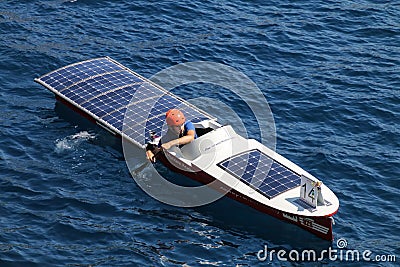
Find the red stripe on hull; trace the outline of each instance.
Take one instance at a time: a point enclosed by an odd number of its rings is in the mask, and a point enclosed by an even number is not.
[[[61,97],[57,95],[55,95],[56,100],[63,104],[69,108],[76,112],[83,117],[94,123],[96,123],[96,120],[91,116],[81,109],[72,104]]]

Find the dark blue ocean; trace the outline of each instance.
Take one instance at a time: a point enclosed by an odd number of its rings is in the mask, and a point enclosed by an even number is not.
[[[369,262],[325,257],[319,262],[282,261],[276,256],[261,262],[256,255],[261,249],[292,251],[336,249],[342,253],[350,250],[371,251],[373,256],[396,256],[397,264],[400,260],[400,1],[149,1],[76,0],[20,1],[2,0],[0,7],[0,266],[295,266],[397,266],[394,262]],[[198,61],[208,61],[226,64],[245,74],[256,83],[268,101],[275,119],[278,152],[319,178],[336,193],[340,201],[339,212],[335,215],[334,242],[326,242],[295,226],[284,223],[226,198],[199,208],[181,208],[160,203],[142,191],[130,175],[121,149],[120,140],[56,103],[52,93],[34,82],[34,78],[65,65],[100,56],[109,56],[146,77],[179,63]],[[172,92],[186,99],[206,96],[221,101],[234,110],[244,122],[249,136],[260,140],[260,135],[252,114],[235,94],[205,85],[198,85],[193,88],[178,88]],[[342,237],[348,246],[340,250],[336,242]],[[172,178],[176,174],[163,170]],[[216,113],[224,124],[224,117]]]

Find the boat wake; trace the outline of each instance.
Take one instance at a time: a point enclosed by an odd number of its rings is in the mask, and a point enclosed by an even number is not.
[[[81,132],[59,139],[56,140],[55,148],[55,152],[60,153],[67,151],[75,150],[80,144],[88,140],[92,140],[97,136],[94,134],[92,134],[86,131],[81,131]]]

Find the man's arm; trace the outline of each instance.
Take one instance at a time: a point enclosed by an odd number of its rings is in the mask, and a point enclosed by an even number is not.
[[[173,146],[182,145],[188,144],[188,143],[192,142],[195,138],[195,131],[193,130],[189,130],[186,135],[180,138],[172,140],[168,142],[161,145],[163,147],[161,148],[167,149],[167,150]]]

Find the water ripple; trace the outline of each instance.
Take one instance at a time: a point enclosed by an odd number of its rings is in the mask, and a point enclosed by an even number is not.
[[[322,179],[339,197],[341,203],[334,230],[336,238],[344,237],[352,247],[382,253],[399,253],[399,208],[395,204],[398,200],[400,130],[397,125],[400,117],[400,94],[399,4],[389,1],[315,1],[309,2],[273,1],[267,5],[262,1],[224,1],[220,2],[166,1],[155,4],[144,1],[122,1],[64,0],[20,2],[11,0],[0,2],[1,64],[0,71],[0,169],[0,266],[252,266],[260,264],[256,254],[266,244],[273,249],[311,248],[322,250],[330,245],[297,228],[260,214],[239,204],[225,200],[197,209],[180,209],[166,206],[147,196],[131,179],[121,152],[119,141],[94,125],[85,122],[66,108],[60,107],[49,92],[33,83],[33,78],[59,67],[79,60],[108,55],[147,77],[178,63],[202,60],[228,64],[249,76],[259,87],[268,100],[275,117],[279,152]],[[189,88],[177,88],[174,92],[187,99],[207,96],[223,102],[241,114],[250,137],[258,138],[259,132],[246,105],[235,95],[212,86],[194,85]],[[321,264],[336,266],[336,262],[325,260]],[[275,260],[267,264],[279,266],[283,263]]]

